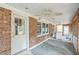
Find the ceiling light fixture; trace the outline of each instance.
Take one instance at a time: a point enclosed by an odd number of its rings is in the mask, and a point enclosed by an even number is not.
[[[26,9],[30,9],[26,7],[25,9],[28,10]]]

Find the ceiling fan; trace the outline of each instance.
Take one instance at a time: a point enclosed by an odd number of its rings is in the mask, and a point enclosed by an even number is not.
[[[41,18],[50,19],[55,20],[55,16],[60,16],[64,13],[60,12],[55,12],[51,9],[49,9],[45,8],[45,9],[41,11],[41,13],[36,16],[39,16]]]
[[[60,12],[54,12],[53,10],[49,9],[45,9],[41,12],[43,12],[42,15],[46,16],[50,16],[54,17],[55,16],[59,16],[63,14]]]

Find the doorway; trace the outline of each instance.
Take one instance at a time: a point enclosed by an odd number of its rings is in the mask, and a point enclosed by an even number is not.
[[[69,41],[69,26],[68,25],[64,25],[63,28],[63,36],[65,41]]]
[[[12,34],[11,47],[11,54],[16,54],[24,50],[27,50],[27,17],[19,16],[21,15],[12,14],[12,27],[11,25],[12,29],[12,32],[11,36]]]

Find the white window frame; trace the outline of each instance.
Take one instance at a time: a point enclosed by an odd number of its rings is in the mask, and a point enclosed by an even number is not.
[[[43,22],[39,22],[41,23],[41,34],[39,36],[37,33],[37,37],[39,37],[49,34],[49,25],[48,28],[48,33],[45,32],[44,34],[42,31]],[[43,23],[45,24],[45,28],[47,23]]]

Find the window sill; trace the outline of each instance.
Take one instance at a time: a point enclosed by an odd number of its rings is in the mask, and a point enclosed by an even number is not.
[[[50,34],[48,33],[45,34],[37,35],[37,37],[40,37]]]

